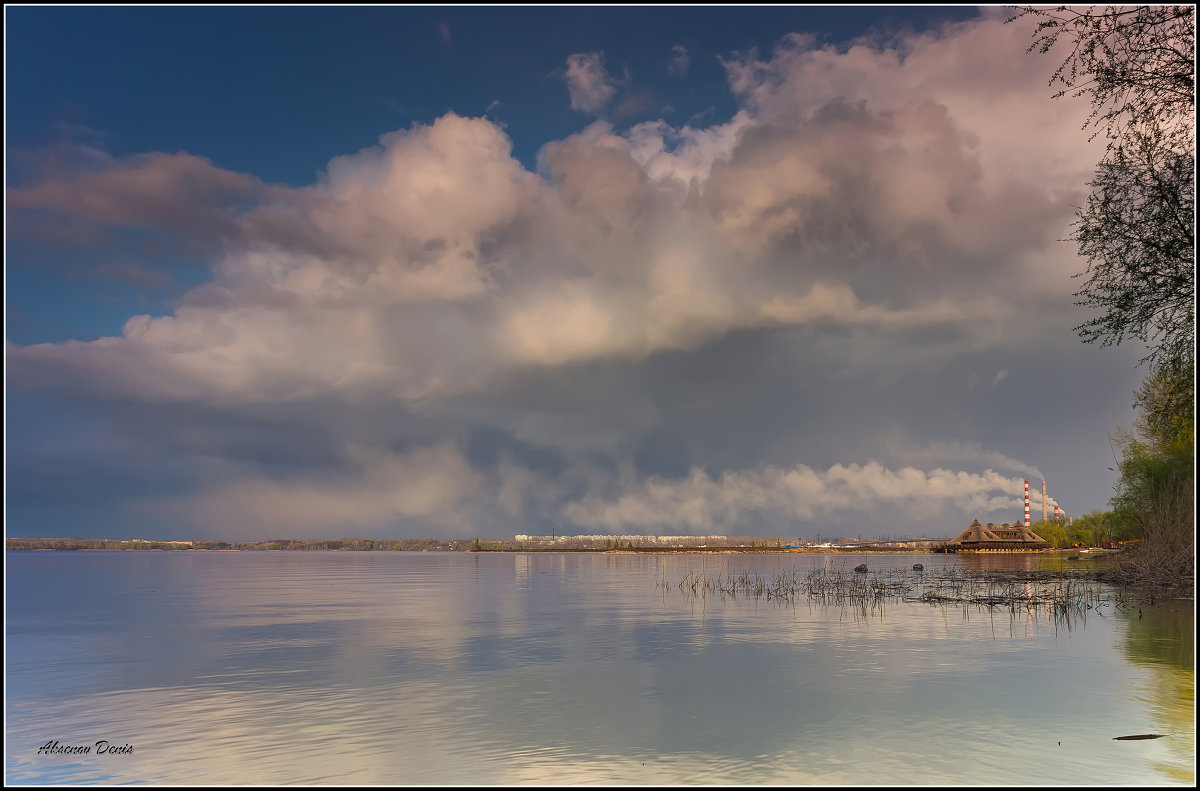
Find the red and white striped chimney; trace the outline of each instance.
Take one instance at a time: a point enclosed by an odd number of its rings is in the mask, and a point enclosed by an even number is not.
[[[1030,512],[1029,489],[1029,481],[1027,478],[1024,482],[1024,523],[1026,528],[1030,528]]]
[[[1056,524],[1059,523],[1059,508],[1058,504],[1055,504],[1054,509],[1054,520]]]

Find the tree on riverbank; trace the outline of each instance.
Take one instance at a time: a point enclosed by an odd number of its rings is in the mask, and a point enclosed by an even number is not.
[[[1194,489],[1194,368],[1189,366],[1170,371],[1160,370],[1151,375],[1137,394],[1137,405],[1140,413],[1132,432],[1119,432],[1117,439],[1121,446],[1120,476],[1112,502],[1116,523],[1143,540],[1137,552],[1128,559],[1124,575],[1131,580],[1161,582],[1194,576],[1195,536]]]
[[[1008,21],[1030,16],[1038,22],[1029,51],[1067,53],[1049,82],[1061,88],[1054,96],[1086,97],[1092,104],[1086,124],[1107,138],[1107,148],[1090,183],[1091,193],[1078,211],[1069,237],[1086,263],[1077,305],[1101,312],[1075,328],[1084,342],[1109,346],[1134,338],[1147,344],[1150,373],[1133,401],[1140,414],[1132,431],[1118,431],[1120,477],[1112,503],[1114,528],[1143,540],[1122,565],[1123,581],[1161,583],[1189,579],[1194,588],[1195,520],[1194,516],[1195,328],[1194,299],[1195,255],[1195,8],[1191,6],[1122,6],[1037,8],[1026,6]]]
[[[1082,8],[1019,7],[1011,21],[1030,16],[1039,22],[1028,50],[1047,53],[1056,47],[1066,47],[1068,55],[1052,76],[1050,86],[1062,86],[1054,96],[1087,97],[1092,108],[1085,124],[1104,134],[1109,143],[1092,180],[1085,206],[1078,210],[1068,241],[1074,241],[1087,266],[1076,304],[1103,312],[1075,327],[1086,344],[1116,345],[1131,337],[1147,343],[1150,366],[1186,364],[1194,359],[1195,115],[1194,96],[1195,55],[1194,6],[1111,6]]]

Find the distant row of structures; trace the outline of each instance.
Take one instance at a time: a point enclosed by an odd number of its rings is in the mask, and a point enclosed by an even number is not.
[[[578,541],[592,543],[618,541],[622,543],[648,543],[668,545],[672,544],[699,545],[706,543],[718,543],[727,541],[727,536],[664,536],[642,535],[578,535],[564,536],[560,535],[544,536],[534,536],[522,534],[514,535],[514,541],[543,543],[544,542],[561,543]]]
[[[903,549],[937,549],[941,551],[1024,551],[1049,548],[1049,543],[1031,529],[1030,516],[1029,479],[1024,481],[1024,523],[1000,524],[983,524],[976,519],[964,530],[952,539],[938,538],[872,539],[868,540],[845,538],[810,541],[799,539],[787,539],[787,548],[852,548],[856,546]],[[518,534],[513,537],[516,542],[545,545],[650,545],[660,547],[708,547],[729,545],[729,537],[721,535],[694,536],[672,535],[563,535],[540,536]],[[1054,521],[1070,524],[1074,521],[1054,503]],[[1046,484],[1043,480],[1042,487],[1043,521],[1048,521],[1049,507]],[[770,539],[782,544],[783,539]]]
[[[873,538],[869,539],[846,537],[819,540],[807,540],[799,538],[770,538],[730,537],[720,535],[698,536],[672,535],[563,535],[541,536],[519,534],[514,536],[514,543],[546,547],[577,548],[602,548],[615,545],[619,547],[632,546],[667,548],[692,548],[743,547],[757,544],[765,548],[772,547],[796,549],[803,548],[827,548],[847,550],[862,547],[881,549],[929,549],[946,545],[947,541],[945,537],[895,538]]]

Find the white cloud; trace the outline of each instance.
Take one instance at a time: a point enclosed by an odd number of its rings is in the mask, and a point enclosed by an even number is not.
[[[746,140],[739,130],[752,123],[743,116],[710,136],[684,130],[684,147],[656,177],[647,172],[655,156],[635,156],[635,145],[601,122],[542,151],[549,183],[520,167],[503,132],[487,120],[446,115],[431,125],[383,136],[378,146],[332,160],[317,184],[301,190],[273,190],[271,201],[237,218],[240,241],[214,262],[215,281],[186,295],[172,316],[130,318],[120,339],[9,349],[15,370],[75,367],[107,391],[127,386],[134,397],[231,402],[312,397],[323,393],[395,395],[410,403],[477,388],[512,366],[550,366],[612,357],[641,358],[660,351],[695,348],[733,330],[775,326],[836,325],[888,333],[936,326],[981,326],[1006,320],[1012,311],[1000,296],[966,305],[952,297],[894,294],[886,301],[864,302],[842,273],[822,269],[823,252],[799,251],[801,265],[780,269],[773,257],[780,241],[812,225],[806,245],[847,253],[841,230],[829,236],[829,220],[839,213],[869,212],[878,203],[855,206],[856,195],[885,194],[885,182],[845,194],[846,175],[805,164],[807,146],[869,133],[856,122],[769,138],[765,144]],[[935,211],[907,215],[889,225],[886,211],[875,212],[876,235],[905,239],[906,225],[941,223]],[[680,190],[680,174],[690,169],[689,188]],[[120,382],[106,374],[126,369]]]
[[[251,177],[221,171],[197,159],[151,155],[135,163],[13,191],[20,205],[77,212],[107,223],[132,223],[131,209],[104,209],[150,189],[157,205],[179,204],[179,172],[199,173],[214,190],[262,196],[258,207],[237,215],[218,214],[232,241],[214,264],[214,282],[187,294],[173,316],[131,318],[123,337],[90,343],[9,348],[16,371],[51,366],[101,372],[126,367],[137,396],[251,400],[376,390],[413,402],[476,388],[515,366],[548,366],[698,347],[735,330],[774,326],[841,326],[884,333],[954,326],[979,345],[1017,337],[1009,324],[1031,285],[998,262],[1044,257],[1071,205],[1049,187],[1082,181],[1077,135],[1067,136],[1056,104],[1018,112],[1028,126],[1018,129],[982,93],[1008,112],[1035,91],[1045,69],[1027,63],[1017,37],[992,19],[908,39],[897,49],[879,50],[862,43],[841,52],[788,36],[768,61],[743,56],[726,62],[731,85],[746,106],[729,121],[703,129],[648,121],[621,135],[602,122],[542,150],[546,180],[520,166],[502,129],[483,118],[446,117],[381,137],[380,145],[331,160],[318,182],[304,189],[265,188]],[[596,112],[616,93],[600,53],[575,53],[565,74],[576,108]],[[1016,143],[1038,158],[1036,172],[1009,164]]]
[[[729,122],[699,129],[688,124],[678,130],[661,120],[641,123],[630,129],[628,136],[631,146],[630,153],[650,178],[656,181],[674,180],[686,188],[704,183],[708,178],[715,162],[730,157],[738,141],[738,132],[750,124],[749,115],[740,110]]]
[[[471,400],[472,418],[541,449],[576,453],[576,437],[607,436],[610,459],[657,440],[659,386],[638,361],[709,350],[736,334],[804,327],[805,337],[773,363],[825,383],[852,374],[870,389],[921,364],[932,377],[953,376],[955,398],[962,393],[962,362],[983,372],[966,378],[980,398],[1008,375],[1010,360],[972,361],[969,354],[1027,348],[1049,320],[1039,307],[1068,293],[1079,261],[1059,240],[1095,158],[1069,102],[1040,101],[1052,63],[1025,54],[1027,33],[990,16],[880,48],[863,41],[840,51],[791,35],[767,58],[740,55],[725,62],[739,108],[732,118],[703,127],[648,120],[623,133],[603,120],[541,149],[537,173],[523,167],[499,124],[453,114],[382,136],[377,146],[334,158],[313,185],[296,189],[270,185],[187,154],[149,154],[124,160],[89,153],[87,167],[53,170],[42,181],[9,190],[9,206],[113,228],[163,227],[221,240],[210,283],[188,292],[169,315],[131,317],[118,338],[6,347],[8,373],[14,383],[129,402],[168,402],[228,411],[258,403],[343,403],[443,415]],[[910,484],[934,499],[995,507],[994,480],[936,469],[833,466],[820,473],[802,465],[756,468],[711,479],[698,469],[685,481],[651,478],[610,499],[578,501],[566,510],[602,525],[648,523],[667,505],[692,529],[762,509],[812,519],[813,514],[904,500],[892,484]],[[351,524],[410,517],[463,525],[468,503],[494,502],[505,515],[556,508],[537,495],[546,479],[519,466],[483,473],[444,450],[426,460],[446,474],[429,484],[432,499],[379,495],[416,462],[346,455],[340,478],[251,478],[217,492],[216,499],[257,519],[306,509],[314,521],[344,517]],[[590,367],[626,368],[608,399],[629,406],[601,424],[548,396],[534,409],[518,383],[534,375],[571,377]],[[565,76],[574,109],[599,115],[618,93],[599,52],[571,54]],[[899,462],[924,467],[958,460],[1013,472],[1029,465],[967,442],[927,446]],[[1049,364],[1064,354],[1048,342],[1038,354]],[[1069,333],[1055,343],[1076,350]],[[805,446],[786,450],[803,462]]]
[[[345,467],[340,472],[309,475],[283,480],[261,476],[241,476],[191,495],[175,498],[150,498],[140,504],[143,513],[181,517],[200,530],[225,525],[239,535],[259,535],[265,529],[297,537],[357,535],[391,525],[417,525],[440,532],[466,534],[481,515],[480,502],[485,495],[485,479],[471,467],[455,446],[444,443],[397,454],[365,446],[348,445],[344,452]]]
[[[565,75],[572,108],[590,114],[600,114],[616,93],[616,87],[613,79],[605,69],[603,52],[571,54],[567,59],[567,69]]]
[[[691,62],[690,54],[685,46],[677,44],[670,47],[673,54],[667,68],[668,74],[679,77],[683,77],[687,75],[690,68]]]

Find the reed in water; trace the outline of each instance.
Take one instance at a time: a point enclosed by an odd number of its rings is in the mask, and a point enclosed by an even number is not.
[[[696,598],[740,598],[761,599],[782,604],[793,604],[800,600],[822,604],[873,608],[887,603],[910,602],[938,605],[972,605],[1010,610],[1044,609],[1058,615],[1083,614],[1106,605],[1121,609],[1133,602],[1129,591],[1101,582],[1087,572],[925,570],[893,570],[859,573],[829,566],[808,572],[793,571],[765,577],[756,572],[724,572],[713,575],[691,570],[675,587],[686,596]],[[665,589],[671,587],[664,579],[657,584]]]

